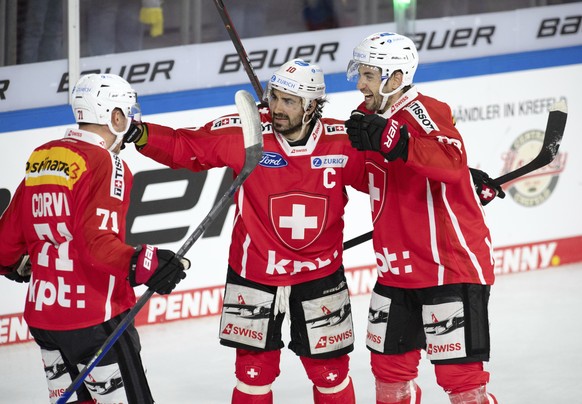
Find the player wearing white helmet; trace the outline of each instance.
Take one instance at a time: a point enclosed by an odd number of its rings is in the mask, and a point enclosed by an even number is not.
[[[85,124],[106,125],[111,134],[115,137],[107,149],[113,152],[121,144],[123,137],[130,129],[132,120],[141,120],[141,110],[137,100],[137,94],[127,81],[119,76],[110,74],[88,74],[79,79],[72,91],[72,107],[76,121],[82,128]]]
[[[357,79],[357,89],[364,95],[364,100],[346,123],[347,131],[353,146],[365,152],[370,189],[377,189],[371,204],[374,226],[373,243],[377,261],[378,278],[371,297],[367,339],[367,346],[371,353],[371,368],[376,380],[376,403],[419,404],[421,391],[414,380],[417,376],[421,349],[426,349],[427,356],[435,366],[437,382],[448,394],[453,404],[475,404],[496,403],[495,398],[485,390],[490,374],[483,369],[483,362],[489,359],[489,326],[487,310],[490,288],[494,281],[494,270],[490,232],[484,220],[483,209],[473,187],[462,137],[455,127],[450,106],[420,93],[412,83],[418,64],[418,56],[415,45],[409,38],[394,33],[382,32],[367,37],[354,49],[353,58],[348,67],[348,79]]]
[[[302,120],[305,125],[314,118],[321,117],[311,114],[307,114],[311,107],[312,101],[323,100],[325,97],[325,83],[322,69],[318,65],[310,64],[300,59],[294,59],[282,65],[272,76],[269,82],[264,96],[264,100],[269,102],[273,89],[277,90],[300,97],[303,101],[303,108],[305,113]]]
[[[367,69],[378,69],[381,78],[381,82],[377,92],[381,99],[375,99],[374,108],[368,109],[381,111],[385,109],[389,97],[400,91],[406,86],[412,85],[414,76],[418,66],[418,54],[413,41],[404,36],[391,33],[377,33],[366,38],[359,45],[354,48],[353,57],[348,66],[347,72],[348,80],[353,81],[359,79],[360,74],[365,74]],[[387,86],[390,77],[397,71],[402,75],[398,85],[393,88]]]
[[[354,388],[347,371],[354,338],[349,294],[342,264],[343,220],[347,184],[365,188],[364,155],[352,148],[341,120],[320,117],[325,100],[324,74],[318,66],[296,59],[283,64],[272,76],[265,93],[268,108],[260,107],[264,144],[263,158],[235,196],[236,208],[228,264],[223,308],[219,335],[221,344],[236,348],[235,373],[238,381],[232,395],[232,404],[264,404],[274,402],[271,387],[280,372],[280,354],[284,346],[281,330],[284,317],[289,316],[291,327],[290,349],[298,355],[312,384],[314,403],[354,404]],[[149,123],[140,125],[145,134],[125,138],[135,143],[143,154],[172,167],[199,171],[228,166],[237,174],[243,166],[245,157],[240,118],[235,114],[214,119],[199,129],[173,129]]]
[[[125,243],[126,224],[125,220],[133,178],[128,166],[118,155],[123,135],[127,132],[137,108],[136,93],[126,81],[115,75],[90,74],[81,78],[74,87],[72,105],[80,129],[67,129],[64,138],[51,141],[36,148],[27,160],[25,176],[0,221],[0,274],[8,274],[10,279],[30,282],[24,313],[24,317],[36,342],[40,347],[51,403],[55,402],[76,377],[82,368],[135,304],[136,298],[132,287],[143,284],[161,294],[168,294],[185,275],[184,270],[190,263],[178,259],[173,252],[145,245],[135,248]],[[112,348],[92,370],[72,399],[71,403],[108,402],[142,404],[154,403],[141,361],[139,337],[134,325],[130,325]],[[20,257],[30,255],[31,271],[26,271],[25,261]]]

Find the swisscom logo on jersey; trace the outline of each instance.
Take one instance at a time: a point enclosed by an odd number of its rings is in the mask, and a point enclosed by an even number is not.
[[[217,119],[212,123],[211,130],[214,130],[227,128],[232,127],[240,127],[242,126],[242,122],[240,117],[238,116],[226,116]]]
[[[319,169],[320,168],[344,168],[346,165],[348,160],[348,156],[342,155],[328,155],[326,156],[315,156],[311,157],[311,168]]]
[[[30,186],[34,185],[53,184],[63,186],[72,189],[75,184],[86,170],[86,162],[80,155],[69,149],[61,147],[54,147],[47,149],[35,150],[30,157],[26,164],[26,185]]]
[[[259,165],[268,168],[278,168],[287,166],[288,162],[285,160],[281,154],[274,152],[263,152]]]
[[[517,204],[529,207],[540,205],[548,199],[554,190],[558,181],[559,175],[563,170],[565,166],[567,157],[566,153],[559,152],[551,163],[533,172],[526,175],[511,183],[508,192]],[[540,130],[529,130],[520,135],[513,143],[504,157],[505,162],[502,174],[513,171],[518,168],[523,166],[532,160],[539,152],[543,144],[544,136],[544,132]]]

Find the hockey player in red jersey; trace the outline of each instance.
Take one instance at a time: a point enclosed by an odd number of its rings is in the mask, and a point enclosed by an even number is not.
[[[54,403],[74,379],[136,302],[133,286],[144,284],[161,294],[168,294],[184,276],[188,261],[178,259],[173,252],[145,245],[135,248],[125,243],[125,219],[129,203],[132,175],[127,165],[118,156],[124,134],[129,130],[133,115],[139,112],[136,93],[124,79],[115,75],[90,74],[82,77],[72,91],[72,107],[79,129],[67,129],[64,138],[48,142],[33,151],[26,164],[25,176],[0,220],[0,272],[17,281],[30,281],[23,315],[40,350],[49,390],[50,402]],[[72,397],[71,403],[154,403],[140,358],[140,341],[135,327],[131,324],[112,348],[90,373],[84,383]],[[32,272],[26,270],[28,254]]]
[[[298,59],[283,64],[272,76],[265,93],[269,108],[260,108],[264,139],[264,151],[261,161],[234,197],[236,208],[219,337],[222,344],[236,348],[235,372],[238,381],[231,398],[234,404],[273,403],[271,385],[279,374],[280,352],[283,345],[281,328],[286,313],[291,323],[290,349],[298,355],[313,385],[314,403],[355,403],[353,386],[348,373],[349,352],[353,349],[353,331],[350,301],[342,263],[343,217],[347,197],[345,186],[364,184],[364,155],[351,147],[342,121],[321,117],[325,94],[324,76],[319,67]],[[243,166],[242,128],[238,115],[232,114],[213,120],[199,129],[174,129],[148,123],[143,125],[144,134],[125,139],[135,142],[141,153],[171,167],[198,171],[227,166],[237,174]]]
[[[434,365],[438,384],[448,393],[452,403],[479,404],[496,402],[485,388],[490,374],[483,370],[483,361],[488,361],[490,349],[487,305],[494,278],[494,270],[490,232],[485,222],[483,209],[473,187],[462,137],[455,127],[450,106],[420,93],[413,85],[413,77],[418,65],[418,55],[415,45],[409,38],[393,33],[378,33],[365,38],[355,49],[347,71],[348,79],[357,79],[357,88],[364,94],[364,101],[352,114],[346,125],[352,145],[360,150],[365,150],[374,228],[373,241],[377,264],[378,278],[371,298],[366,346],[371,350],[371,367],[376,380],[376,403],[420,403],[420,389],[415,382],[421,349],[426,349],[427,356]]]

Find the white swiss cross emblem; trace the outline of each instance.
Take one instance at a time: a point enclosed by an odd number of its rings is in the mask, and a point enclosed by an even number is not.
[[[331,383],[333,383],[339,376],[338,372],[335,370],[333,370],[323,374],[324,379]]]
[[[366,170],[368,178],[368,186],[371,210],[373,223],[375,223],[385,203],[387,176],[386,170],[380,167],[375,163],[371,161],[366,161]]]
[[[496,195],[495,192],[492,187],[489,186],[485,184],[483,184],[480,192],[481,196],[482,199],[488,201],[492,200],[495,196]]]
[[[290,248],[294,250],[299,250],[308,246],[316,240],[322,232],[326,222],[327,206],[327,197],[311,195],[300,193],[294,193],[270,197],[269,213],[274,230],[282,242]]]
[[[261,368],[254,366],[245,366],[245,371],[249,378],[254,379],[260,376],[261,370]]]

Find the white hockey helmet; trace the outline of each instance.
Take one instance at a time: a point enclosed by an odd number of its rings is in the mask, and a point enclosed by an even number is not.
[[[388,32],[380,32],[369,36],[354,48],[353,53],[353,57],[348,66],[347,71],[347,77],[349,81],[356,81],[359,76],[358,69],[361,64],[379,68],[381,73],[382,79],[389,79],[394,72],[399,70],[402,71],[403,79],[402,87],[412,84],[414,75],[418,66],[418,53],[414,42],[408,37],[394,33]]]
[[[301,97],[304,101],[304,110],[307,111],[312,100],[324,99],[325,95],[325,83],[322,69],[317,65],[308,63],[301,59],[294,59],[282,65],[272,76],[267,86],[264,96],[264,100],[268,102],[270,98],[271,92],[274,89],[290,94]]]
[[[72,108],[77,123],[90,123],[102,125],[108,125],[111,132],[117,136],[117,140],[109,150],[113,150],[121,140],[129,128],[132,119],[140,120],[141,116],[141,111],[137,99],[137,93],[128,82],[119,76],[112,74],[89,74],[81,77],[76,84],[72,91]],[[115,108],[119,108],[128,120],[126,130],[118,132],[114,129],[111,123],[111,113]]]

